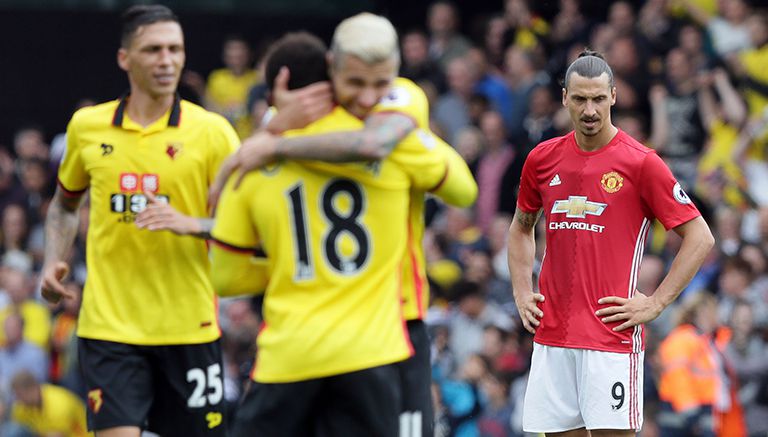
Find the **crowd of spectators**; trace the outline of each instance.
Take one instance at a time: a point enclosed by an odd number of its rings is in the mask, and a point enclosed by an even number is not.
[[[454,209],[430,200],[425,245],[433,303],[426,319],[432,336],[433,382],[438,436],[521,437],[521,408],[533,338],[522,329],[513,302],[506,259],[506,235],[516,203],[517,185],[525,156],[537,143],[572,130],[567,114],[559,104],[564,69],[585,46],[603,53],[614,71],[618,97],[612,114],[615,125],[659,153],[697,203],[717,239],[716,249],[675,304],[647,327],[645,423],[641,436],[656,436],[659,423],[684,413],[662,407],[674,403],[660,381],[674,378],[675,394],[691,388],[669,368],[664,351],[681,326],[689,324],[717,357],[720,385],[732,389],[731,405],[742,408],[748,436],[768,434],[768,129],[768,13],[746,0],[649,0],[639,3],[620,0],[610,4],[605,19],[583,15],[580,0],[560,0],[555,16],[540,16],[533,0],[506,0],[498,13],[473,19],[462,28],[460,11],[450,2],[438,1],[430,6],[422,29],[401,29],[402,75],[417,82],[430,97],[432,129],[455,147],[470,165],[479,185],[478,201],[472,209]],[[19,394],[13,387],[33,385],[28,378],[64,387],[85,399],[78,369],[74,338],[79,303],[71,300],[56,308],[42,303],[36,287],[43,254],[43,222],[55,183],[57,166],[66,144],[63,134],[50,138],[33,124],[18,127],[10,147],[0,147],[0,398],[0,422],[9,422]],[[224,43],[223,68],[206,76],[189,71],[182,80],[202,104],[227,116],[243,137],[254,131],[268,106],[258,67],[245,40],[234,36]],[[227,400],[236,402],[254,357],[254,340],[260,321],[258,299],[228,299],[220,307],[224,342]],[[638,283],[639,291],[652,294],[666,272],[680,238],[656,225],[649,236]],[[68,287],[79,292],[86,280],[84,238],[89,216],[85,207],[73,255],[73,270]],[[706,340],[719,326],[728,329],[724,342]],[[479,22],[484,30],[476,35],[460,31]],[[714,313],[703,311],[706,302],[714,302]],[[537,259],[543,256],[544,241],[539,241]],[[24,377],[13,379],[22,368]]]

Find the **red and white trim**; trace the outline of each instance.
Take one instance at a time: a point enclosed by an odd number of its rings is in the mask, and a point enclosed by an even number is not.
[[[636,240],[633,257],[627,296],[630,300],[635,295],[636,291],[638,277],[642,260],[646,238],[651,222],[648,218],[644,218]],[[643,350],[642,339],[642,326],[638,325],[633,328],[631,347],[632,347],[631,353],[638,353]]]

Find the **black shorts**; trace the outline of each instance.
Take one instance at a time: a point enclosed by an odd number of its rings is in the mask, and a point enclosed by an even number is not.
[[[397,369],[391,364],[333,376],[296,382],[268,384],[253,382],[243,397],[235,417],[231,437],[334,437],[338,436],[398,437],[399,389]]]
[[[119,426],[136,426],[159,434],[164,437],[183,436],[225,436],[223,385],[220,342],[184,345],[142,346],[98,340],[78,338],[79,359],[88,393],[88,407],[87,416],[89,430],[102,430]]]
[[[431,383],[430,342],[425,324],[420,320],[409,320],[407,323],[410,339],[415,351],[414,356],[396,365],[400,374],[402,397],[402,408],[400,420],[401,433],[399,437],[430,437],[434,435],[433,426],[434,417],[432,399]]]

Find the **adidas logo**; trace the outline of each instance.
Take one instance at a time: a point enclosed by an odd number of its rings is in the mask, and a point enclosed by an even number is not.
[[[561,184],[561,180],[558,173],[552,179],[549,184],[549,186],[556,186]]]

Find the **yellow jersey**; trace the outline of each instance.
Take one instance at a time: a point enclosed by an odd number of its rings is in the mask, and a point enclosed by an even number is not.
[[[426,263],[423,250],[425,190],[413,188],[410,193],[408,239],[408,247],[403,264],[403,282],[402,287],[405,320],[422,320],[429,305],[429,287],[426,277]],[[434,141],[434,150],[441,155],[448,165],[448,170],[443,181],[438,185],[428,190],[453,206],[467,207],[474,203],[477,196],[477,185],[465,161],[451,146],[432,134]],[[409,79],[397,78],[388,96],[375,106],[372,113],[396,112],[410,117],[415,123],[418,131],[429,131],[429,108],[426,96],[421,88]],[[398,143],[390,158],[402,165],[413,165],[420,156],[407,153]]]
[[[246,106],[249,90],[258,83],[259,73],[255,70],[249,70],[239,76],[235,76],[229,69],[223,68],[212,71],[209,76],[206,87],[206,96],[216,111],[222,114],[235,128],[240,138],[245,138],[252,133],[252,127],[248,109]]]
[[[768,84],[768,68],[765,67],[768,65],[768,44],[764,44],[762,47],[743,51],[738,55],[749,79],[764,84]],[[748,105],[750,117],[759,116],[765,111],[768,106],[768,97],[755,90],[747,89],[744,93]]]
[[[257,339],[258,355],[252,376],[257,382],[274,383],[299,381],[350,372],[404,360],[412,353],[400,306],[401,266],[406,246],[410,186],[426,190],[439,184],[446,172],[445,159],[420,140],[425,134],[416,132],[408,137],[395,148],[402,153],[422,153],[414,167],[399,166],[392,158],[373,163],[334,164],[315,162],[285,162],[248,175],[236,191],[231,181],[222,194],[212,235],[220,247],[251,252],[259,248],[267,255],[269,278],[264,300],[264,325]],[[331,114],[301,130],[286,132],[287,136],[316,134],[362,128],[362,122],[338,106]],[[214,278],[219,267],[214,250]]]
[[[35,301],[29,300],[23,302],[16,309],[12,303],[0,310],[0,325],[1,327],[5,320],[13,311],[18,311],[24,321],[23,338],[38,346],[45,351],[49,351],[51,330],[51,315],[49,309],[45,306]],[[5,331],[3,329],[0,333],[0,345],[5,345],[6,341]]]
[[[674,18],[687,18],[689,15],[684,5],[682,4],[684,0],[672,0],[667,3],[667,10]],[[705,11],[710,16],[716,16],[718,13],[718,7],[717,0],[688,0],[697,7]]]
[[[81,109],[75,113],[67,128],[67,148],[59,170],[59,184],[65,194],[78,195],[90,188],[90,212],[86,251],[88,272],[78,324],[79,337],[142,345],[192,344],[214,341],[220,336],[215,298],[209,276],[209,260],[205,241],[191,236],[177,236],[168,231],[158,232],[138,229],[134,223],[136,215],[146,207],[147,199],[143,192],[151,192],[187,216],[207,217],[207,190],[215,177],[221,162],[239,145],[239,139],[230,124],[222,117],[191,103],[177,98],[167,114],[149,126],[143,127],[129,118],[125,110],[128,98]]]
[[[41,384],[41,408],[25,405],[18,402],[13,403],[11,415],[13,421],[28,428],[36,435],[46,435],[53,434],[65,437],[83,437],[93,435],[87,432],[86,417],[86,410],[84,404],[76,395],[61,387],[49,384]]]
[[[708,145],[698,164],[698,176],[696,186],[697,193],[703,198],[710,197],[710,190],[715,189],[722,192],[722,197],[727,205],[737,208],[742,209],[747,207],[747,201],[744,194],[747,187],[747,183],[738,164],[733,159],[733,145],[738,141],[739,131],[736,127],[726,123],[722,120],[716,120],[709,130],[709,140]]]

